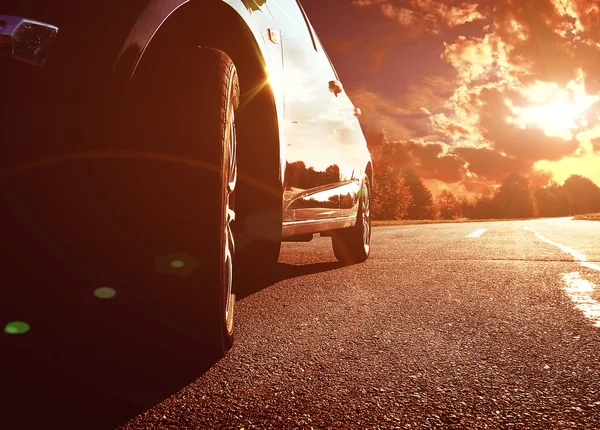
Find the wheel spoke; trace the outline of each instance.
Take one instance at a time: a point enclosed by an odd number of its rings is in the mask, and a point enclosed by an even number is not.
[[[366,250],[368,250],[370,243],[371,230],[370,209],[370,201],[368,187],[364,183],[362,191],[362,205],[361,203],[362,211],[361,215],[363,226],[363,244]]]
[[[225,202],[225,241],[224,245],[225,249],[225,279],[227,291],[226,290],[225,317],[228,330],[232,330],[233,318],[232,314],[234,305],[233,286],[233,256],[235,252],[235,243],[232,224],[236,218],[236,214],[233,205],[233,195],[237,181],[236,135],[235,130],[233,113],[232,111],[230,120],[228,142],[227,148],[229,157],[228,158],[229,162],[227,166],[226,179]]]
[[[230,128],[229,147],[229,153],[230,157],[229,162],[228,188],[229,194],[233,193],[235,189],[237,181],[237,156],[236,145],[237,147],[235,127],[233,121],[233,113],[232,115],[231,124]]]

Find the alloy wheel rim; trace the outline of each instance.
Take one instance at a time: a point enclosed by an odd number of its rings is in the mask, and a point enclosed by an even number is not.
[[[369,190],[366,182],[363,186],[362,195],[362,211],[363,237],[363,245],[366,252],[368,254],[370,250],[371,225],[370,210],[370,205]]]
[[[235,298],[233,294],[233,258],[235,251],[235,243],[232,224],[234,223],[236,215],[233,200],[233,195],[237,181],[236,135],[234,121],[233,109],[230,114],[226,148],[228,152],[228,160],[226,176],[225,203],[225,259],[224,282],[226,286],[225,315],[226,326],[228,333],[232,333],[233,329],[233,315],[235,302]]]

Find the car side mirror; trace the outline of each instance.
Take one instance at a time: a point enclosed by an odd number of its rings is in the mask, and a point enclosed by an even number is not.
[[[39,67],[43,66],[49,48],[53,42],[58,32],[58,27],[48,24],[20,17],[4,15],[0,15],[0,55],[10,57]]]

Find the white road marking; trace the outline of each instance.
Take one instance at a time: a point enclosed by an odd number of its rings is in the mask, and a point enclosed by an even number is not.
[[[564,289],[575,304],[576,308],[583,312],[584,316],[592,321],[596,327],[600,327],[600,303],[591,297],[591,294],[599,288],[594,284],[582,278],[579,272],[568,273],[563,274],[563,279],[566,285]]]
[[[569,297],[575,304],[575,308],[579,309],[583,313],[585,317],[591,320],[596,327],[600,327],[600,303],[591,296],[592,293],[600,291],[598,286],[582,278],[580,272],[570,272],[562,275],[564,283],[563,288]],[[558,243],[546,238],[542,235],[525,225],[525,230],[533,232],[540,240],[557,247],[564,252],[572,255],[576,263],[582,266],[595,270],[600,271],[600,265],[587,262],[587,256],[580,252],[572,248]]]
[[[573,220],[573,216],[569,217],[553,218],[546,219],[544,220],[547,225],[563,225],[567,223],[571,223]]]
[[[558,243],[546,238],[542,235],[525,225],[524,228],[525,230],[533,232],[539,239],[549,244],[557,247],[566,253],[571,254],[574,258],[576,262],[583,266],[596,270],[600,271],[600,266],[596,264],[587,262],[587,257],[582,253],[572,248]]]
[[[482,236],[488,229],[484,228],[477,230],[470,234],[465,237],[469,238],[477,238]]]
[[[597,271],[600,271],[600,265],[594,263],[586,262],[579,262],[580,265]]]

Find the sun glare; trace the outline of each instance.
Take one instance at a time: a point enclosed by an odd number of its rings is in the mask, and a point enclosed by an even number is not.
[[[563,99],[559,99],[547,105],[533,105],[523,108],[515,108],[515,112],[518,116],[517,122],[522,128],[534,126],[542,129],[546,135],[561,137],[567,140],[572,139],[572,134],[571,130],[584,126],[582,115],[587,108],[569,101]]]
[[[565,89],[560,88],[555,83],[537,82],[522,91],[529,105],[524,107],[510,106],[514,117],[508,118],[510,122],[522,128],[535,127],[540,128],[548,136],[560,137],[570,141],[574,136],[574,131],[584,129],[588,125],[585,118],[585,113],[592,105],[600,100],[599,96],[591,96],[587,94],[583,82],[583,76],[580,70],[578,78],[568,83]]]

